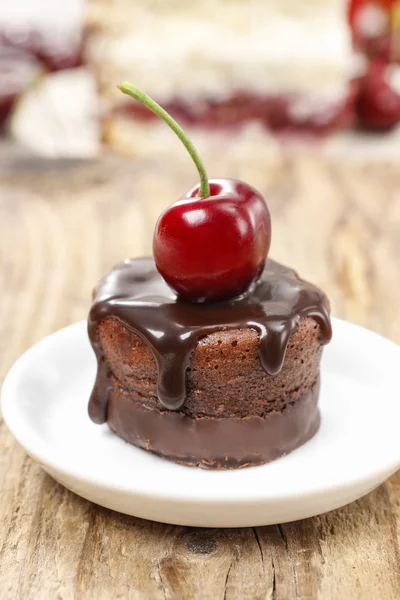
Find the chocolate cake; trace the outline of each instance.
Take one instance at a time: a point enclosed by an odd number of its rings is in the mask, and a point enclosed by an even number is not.
[[[331,337],[328,300],[318,288],[300,279],[294,271],[269,259],[259,280],[241,297],[217,303],[197,304],[180,300],[164,281],[151,258],[123,261],[101,280],[94,293],[94,302],[89,315],[89,336],[98,361],[98,373],[89,404],[89,415],[95,423],[107,423],[112,431],[128,442],[162,457],[186,465],[215,469],[236,468],[262,464],[290,452],[311,438],[318,430],[320,419],[317,403],[320,383],[320,360],[323,346]]]

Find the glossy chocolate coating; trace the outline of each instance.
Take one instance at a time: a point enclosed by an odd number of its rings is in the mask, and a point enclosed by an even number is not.
[[[307,441],[317,432],[320,422],[318,407],[319,379],[301,398],[281,412],[273,411],[263,418],[259,416],[220,418],[202,416],[194,418],[184,415],[181,411],[159,410],[147,407],[128,393],[118,389],[113,389],[110,394],[108,417],[108,424],[112,431],[131,444],[167,459],[189,466],[199,466],[204,469],[233,469],[263,464],[287,454]]]
[[[268,260],[260,279],[245,296],[230,301],[211,304],[193,304],[179,300],[159,274],[151,258],[123,261],[101,280],[95,292],[95,298],[90,312],[88,326],[90,339],[98,360],[98,374],[89,405],[89,415],[95,423],[103,423],[107,420],[109,396],[112,388],[111,375],[100,346],[98,336],[98,325],[108,317],[116,318],[141,338],[150,347],[158,368],[157,395],[163,407],[170,410],[177,410],[183,405],[186,395],[186,371],[190,364],[191,355],[199,339],[211,333],[224,330],[252,328],[257,331],[260,339],[259,356],[262,366],[269,375],[276,375],[282,367],[289,338],[302,318],[312,317],[320,324],[321,343],[327,343],[331,336],[328,302],[324,294],[316,287],[300,279],[293,270]]]

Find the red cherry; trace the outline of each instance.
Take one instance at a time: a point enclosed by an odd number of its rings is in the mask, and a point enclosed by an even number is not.
[[[159,105],[146,94],[128,82],[124,82],[118,86],[120,90],[134,98],[163,120],[174,132],[181,141],[194,161],[200,175],[200,183],[179,200],[163,212],[156,225],[153,242],[153,250],[156,266],[165,280],[183,299],[195,302],[220,301],[243,294],[260,275],[264,267],[270,244],[271,234],[270,214],[263,198],[257,191],[241,181],[230,179],[218,179],[209,181],[204,165],[194,145],[176,121]]]
[[[264,267],[270,244],[271,234],[270,213],[262,196],[254,189],[245,183],[234,179],[214,179],[209,182],[210,196],[203,198],[198,196],[199,190],[198,185],[164,211],[156,224],[153,242],[153,252],[156,265],[164,279],[183,299],[196,302],[220,301],[243,294],[260,275]]]
[[[377,57],[389,59],[390,55],[391,35],[391,13],[392,9],[391,5],[396,0],[351,0],[348,5],[349,13],[349,19],[353,37],[353,41],[357,50],[369,57]]]
[[[362,83],[360,95],[356,107],[360,126],[367,130],[378,131],[387,131],[395,127],[400,120],[400,96],[390,85],[387,79],[388,71],[388,65],[380,59],[372,62],[366,75]]]

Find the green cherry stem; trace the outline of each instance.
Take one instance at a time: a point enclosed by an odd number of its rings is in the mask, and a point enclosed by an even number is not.
[[[210,191],[208,177],[203,163],[194,145],[182,128],[178,124],[162,107],[146,94],[128,82],[123,82],[117,87],[124,93],[130,96],[142,104],[159,117],[170,127],[181,141],[187,150],[196,166],[200,177],[200,181],[199,196],[204,198],[210,196]]]

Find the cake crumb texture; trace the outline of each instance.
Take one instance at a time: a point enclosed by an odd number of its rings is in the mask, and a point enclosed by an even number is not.
[[[243,417],[250,415],[264,416],[273,411],[281,411],[302,396],[317,381],[322,350],[319,325],[310,317],[301,320],[289,340],[284,363],[280,372],[275,376],[268,375],[260,364],[258,354],[259,340],[256,330],[248,329],[222,331],[208,335],[199,341],[193,353],[187,373],[187,396],[181,411],[188,416],[204,415],[223,418],[232,416]],[[157,398],[157,367],[150,348],[136,335],[115,318],[109,317],[99,325],[99,337],[103,352],[113,374],[113,385],[131,393],[133,398],[140,399],[146,407],[163,409]]]

